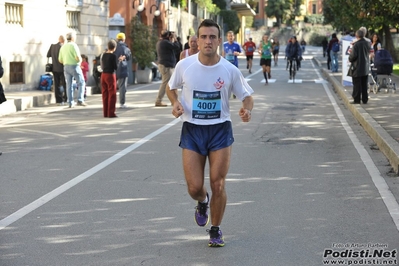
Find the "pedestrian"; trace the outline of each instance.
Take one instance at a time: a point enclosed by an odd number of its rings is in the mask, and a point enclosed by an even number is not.
[[[206,226],[209,220],[208,209],[210,204],[210,214],[211,226],[209,231],[210,239],[207,246],[214,247],[220,247],[225,245],[221,227],[222,220],[227,201],[225,187],[226,177],[230,163],[231,151],[231,146],[234,141],[230,116],[229,99],[232,92],[243,102],[238,114],[243,122],[249,122],[251,118],[251,111],[253,107],[252,89],[245,80],[239,69],[217,54],[218,47],[222,42],[219,25],[210,19],[204,19],[197,29],[198,42],[200,52],[181,61],[177,66],[168,84],[167,95],[173,105],[172,114],[176,117],[180,117],[184,121],[182,127],[181,138],[179,146],[183,149],[182,154],[183,167],[189,195],[197,202],[195,217],[196,223],[202,227]],[[209,159],[211,196],[207,191],[204,181],[205,163]],[[178,91],[181,87],[181,100],[178,100]]]
[[[189,41],[190,45],[188,49],[183,50],[180,54],[180,60],[181,60],[187,57],[197,53],[199,52],[197,40],[198,40],[197,36],[194,35],[190,37]]]
[[[223,45],[222,56],[227,60],[233,64],[238,68],[238,60],[237,56],[241,54],[241,48],[239,44],[235,41],[235,36],[233,31],[228,31],[227,34],[227,41],[223,43]]]
[[[356,35],[357,41],[353,45],[352,50],[349,56],[349,60],[351,63],[351,68],[353,69],[352,76],[353,90],[352,94],[353,100],[350,104],[359,104],[362,99],[363,104],[367,104],[368,100],[368,94],[367,90],[368,76],[370,67],[369,56],[370,46],[368,42],[364,37],[364,32],[361,30],[357,30]]]
[[[117,97],[117,92],[116,94],[117,88],[116,75],[115,73],[118,67],[117,60],[124,60],[122,56],[118,57],[116,56],[115,52],[117,44],[114,40],[109,40],[107,47],[108,47],[107,51],[102,54],[101,59],[101,66],[103,70],[101,77],[102,96],[103,106],[103,113],[104,117],[114,118],[118,116],[115,114]]]
[[[76,33],[67,33],[66,35],[67,43],[63,45],[60,50],[58,59],[60,63],[64,65],[64,73],[66,80],[69,108],[71,108],[75,105],[74,98],[73,81],[74,77],[76,81],[78,86],[78,106],[86,106],[84,95],[85,82],[80,64],[82,60],[79,48],[75,42],[76,38]]]
[[[297,40],[296,36],[292,36],[291,38],[291,42],[288,45],[286,49],[287,61],[288,59],[289,65],[289,78],[291,81],[292,77],[292,61],[294,60],[296,61],[297,69],[296,69],[298,72],[300,65],[300,59],[302,55],[302,49]]]
[[[161,34],[161,39],[157,43],[158,68],[162,76],[162,80],[157,97],[155,103],[155,107],[164,107],[168,105],[164,103],[163,104],[162,100],[165,94],[166,87],[174,70],[176,63],[176,53],[180,50],[179,46],[176,41],[175,33],[168,30],[164,30]]]
[[[338,62],[339,43],[339,39],[337,37],[336,33],[334,33],[332,34],[332,38],[329,42],[328,49],[330,51],[331,63],[331,68],[332,72],[338,72],[339,63]],[[337,44],[334,43],[338,43],[338,50],[334,47],[337,47]]]
[[[54,94],[57,106],[58,105],[63,105],[67,103],[67,94],[65,77],[64,72],[64,68],[63,64],[60,63],[58,59],[59,53],[60,50],[65,41],[64,36],[60,35],[58,39],[58,43],[54,44],[51,44],[49,49],[47,53],[47,58],[51,57],[52,61],[52,72],[54,80]]]
[[[4,93],[4,89],[1,82],[0,83],[0,104],[1,104],[6,101],[7,101],[7,100]],[[1,79],[4,73],[4,70],[2,66],[2,62],[1,57],[0,55],[0,77]],[[0,155],[2,155],[2,153],[0,150]]]
[[[280,47],[279,42],[277,37],[276,36],[273,40],[272,47],[273,52],[274,66],[277,66],[278,64],[278,59],[279,49]]]
[[[268,79],[272,78],[271,77],[271,65],[272,49],[272,45],[270,41],[268,39],[268,35],[266,34],[264,35],[263,35],[262,39],[258,47],[258,51],[261,56],[260,63],[261,67],[262,65],[263,75],[265,79],[265,85],[269,84],[268,83]]]
[[[117,58],[118,68],[116,72],[117,83],[117,87],[119,90],[119,98],[120,108],[127,108],[126,101],[126,97],[128,77],[128,62],[132,57],[131,51],[126,44],[125,41],[126,38],[124,32],[119,32],[116,37],[117,41],[117,46],[115,52],[114,52]]]
[[[183,50],[183,46],[181,42],[181,38],[180,37],[176,37],[176,41],[178,46],[179,46],[178,52],[176,54],[175,52],[176,58],[176,63],[178,63],[180,59],[180,55]]]
[[[326,55],[327,48],[328,44],[328,41],[326,37],[324,37],[322,41],[323,55],[324,58]]]
[[[371,47],[370,60],[370,64],[374,64],[374,61],[375,55],[377,51],[382,49],[381,42],[377,33],[373,33],[371,37]],[[378,78],[377,71],[372,69],[371,67],[371,72],[373,76],[375,82],[377,82]]]
[[[82,54],[81,56],[82,58],[81,67],[85,82],[86,85],[88,81],[88,73],[89,69],[88,58],[86,55]],[[87,90],[86,86],[85,85],[84,93],[84,97],[86,100]]]
[[[185,50],[190,48],[190,37],[192,36],[187,36],[187,41],[184,45],[183,49]],[[194,34],[193,36],[195,36]]]
[[[253,58],[253,54],[256,49],[256,45],[253,41],[251,37],[250,36],[249,41],[248,41],[244,43],[243,48],[245,50],[247,63],[247,68],[249,71],[249,73],[251,73]]]
[[[300,44],[302,49],[302,52],[305,52],[306,45],[306,41],[303,39],[302,39]]]

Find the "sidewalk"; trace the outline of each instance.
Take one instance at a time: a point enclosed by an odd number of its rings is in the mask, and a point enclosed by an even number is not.
[[[355,105],[348,103],[353,100],[351,95],[352,91],[352,86],[342,86],[342,73],[332,73],[326,66],[326,58],[323,58],[321,55],[313,58],[321,68],[323,73],[323,74],[332,85],[336,93],[342,100],[347,109],[351,111],[354,116],[373,140],[389,161],[395,173],[399,174],[399,123],[398,119],[399,101],[399,89],[397,93],[392,93],[391,89],[387,94],[383,89],[375,95],[372,91],[369,95],[369,100],[367,104],[357,104]],[[395,75],[391,76],[393,82],[399,85],[399,77]]]

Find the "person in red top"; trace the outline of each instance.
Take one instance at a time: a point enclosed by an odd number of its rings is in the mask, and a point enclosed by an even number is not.
[[[87,74],[89,70],[89,68],[88,59],[86,55],[82,54],[81,56],[82,58],[81,67],[85,82],[87,84],[88,79]],[[86,98],[86,88],[85,86],[84,98]]]
[[[247,69],[249,69],[249,73],[251,73],[253,57],[253,52],[254,52],[256,48],[256,44],[252,41],[252,38],[249,38],[249,41],[245,42],[243,46],[244,51],[245,49],[246,55],[247,65]]]

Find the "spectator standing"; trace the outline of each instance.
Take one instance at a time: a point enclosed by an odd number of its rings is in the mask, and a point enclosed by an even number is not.
[[[76,37],[76,33],[67,33],[66,37],[67,43],[63,45],[60,50],[58,59],[60,63],[64,65],[64,73],[66,80],[69,108],[71,108],[75,105],[73,92],[74,93],[72,81],[74,77],[78,85],[78,106],[86,106],[84,95],[85,82],[80,64],[82,60],[79,48],[75,42]]]
[[[116,72],[117,86],[119,90],[119,98],[120,108],[127,108],[126,101],[126,96],[128,76],[128,67],[127,65],[132,55],[130,50],[125,43],[126,38],[124,32],[119,32],[116,37],[117,41],[116,51],[114,52],[117,58],[118,68]]]
[[[260,64],[262,67],[263,73],[265,80],[265,85],[269,84],[268,83],[268,79],[272,78],[271,77],[271,65],[272,49],[272,45],[270,41],[268,39],[268,35],[266,34],[264,35],[263,35],[262,39],[258,47],[259,54],[261,55]],[[266,75],[267,72],[267,77]]]
[[[164,30],[161,35],[161,39],[157,43],[158,67],[160,72],[162,76],[162,81],[159,90],[158,95],[155,102],[155,107],[164,107],[168,105],[164,103],[163,104],[162,100],[165,95],[166,86],[169,81],[171,76],[173,73],[176,63],[176,53],[180,53],[178,52],[180,48],[177,42],[176,43],[176,38],[175,33],[168,30]]]
[[[253,58],[253,54],[256,48],[256,44],[253,42],[251,36],[248,41],[244,43],[243,48],[245,50],[247,63],[247,68],[249,71],[249,73],[251,73]]]
[[[198,40],[197,36],[194,35],[190,37],[189,41],[190,45],[188,49],[183,50],[180,54],[180,60],[181,60],[187,57],[197,53],[199,52],[197,40]]]
[[[85,82],[86,85],[88,80],[88,75],[89,67],[88,60],[87,56],[82,54],[81,56],[82,58],[81,67]],[[84,96],[85,100],[86,99],[87,89],[85,85]]]
[[[178,51],[179,52],[175,53],[176,57],[176,63],[179,62],[180,58],[180,55],[183,50],[183,46],[181,42],[181,39],[182,38],[178,37],[176,39],[177,44],[179,47]]]
[[[300,45],[301,43],[302,52],[305,52],[306,46],[306,41],[303,39],[302,38]]]
[[[273,40],[272,47],[273,52],[274,66],[277,66],[278,64],[278,59],[279,49],[280,47],[279,42],[276,36]]]
[[[328,47],[329,52],[330,50],[331,64],[331,68],[332,72],[338,72],[339,63],[338,62],[338,53],[339,49],[337,52],[334,48],[333,50],[334,43],[338,43],[339,46],[339,40],[337,37],[336,33],[334,33],[332,34],[332,38],[330,41]]]
[[[124,60],[122,56],[118,58],[114,52],[116,49],[117,44],[114,40],[110,40],[107,46],[108,50],[102,54],[101,61],[101,66],[103,70],[101,77],[102,96],[103,106],[103,113],[104,117],[114,118],[118,116],[115,113],[116,108],[117,94],[116,95],[117,87],[116,76],[115,72],[118,67],[117,60],[121,61]]]
[[[326,55],[328,45],[328,41],[326,37],[325,36],[323,40],[322,40],[323,56],[324,58]]]
[[[60,50],[65,41],[64,36],[60,35],[62,36],[59,36],[58,43],[54,44],[51,44],[47,54],[47,58],[52,58],[52,63],[53,65],[52,72],[54,79],[54,93],[57,106],[58,105],[62,105],[67,102],[67,90],[65,77],[64,72],[64,68],[63,64],[60,63],[58,59],[59,53]]]
[[[363,104],[367,104],[368,100],[367,84],[368,80],[368,76],[370,67],[369,58],[370,45],[364,37],[364,32],[361,30],[357,30],[356,35],[357,41],[353,45],[352,50],[349,56],[349,60],[354,70],[352,75],[353,89],[352,96],[354,100],[349,103],[354,104],[360,104],[360,100],[362,100]]]
[[[197,225],[203,227],[207,225],[209,220],[208,209],[210,205],[211,227],[208,231],[210,236],[208,244],[209,247],[221,247],[225,245],[221,227],[227,200],[225,188],[226,177],[229,169],[232,147],[234,141],[230,114],[229,99],[232,92],[243,102],[238,114],[243,122],[249,122],[251,118],[251,111],[253,107],[252,89],[245,80],[239,69],[235,67],[220,56],[217,51],[221,41],[220,28],[213,20],[205,19],[200,24],[197,33],[200,52],[181,61],[177,66],[168,84],[167,94],[173,106],[172,113],[174,117],[180,117],[184,121],[182,126],[180,146],[183,150],[182,153],[183,167],[189,195],[197,202],[195,217]],[[204,183],[205,162],[209,160],[210,184],[212,193],[210,198]],[[179,102],[177,90],[182,88],[181,98]]]
[[[233,64],[238,68],[238,60],[237,56],[241,54],[241,49],[240,45],[236,42],[235,41],[235,36],[233,31],[228,31],[227,34],[227,41],[223,43],[223,45],[222,56],[227,60]]]
[[[185,50],[190,48],[190,43],[189,45],[190,41],[190,36],[187,36],[187,41],[184,45],[183,49]],[[193,36],[195,36],[194,34]]]

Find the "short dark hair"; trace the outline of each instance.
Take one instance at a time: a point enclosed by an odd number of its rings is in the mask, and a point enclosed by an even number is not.
[[[199,26],[197,32],[197,37],[199,37],[199,29],[202,27],[216,27],[218,30],[218,38],[222,37],[221,36],[220,28],[219,26],[216,22],[211,19],[204,19]]]
[[[357,37],[362,38],[364,38],[365,33],[364,32],[364,31],[359,29],[359,31],[358,29],[356,33]]]

